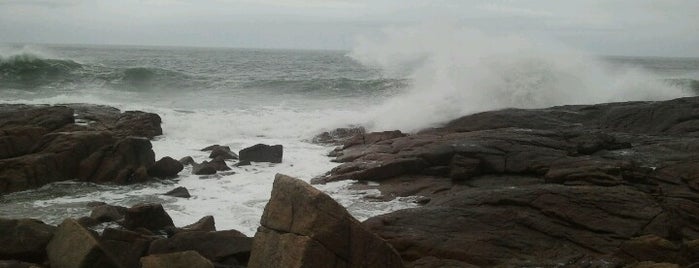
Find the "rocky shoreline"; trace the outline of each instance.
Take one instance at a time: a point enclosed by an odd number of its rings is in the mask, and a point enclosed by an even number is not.
[[[177,228],[159,204],[141,204],[128,209],[101,204],[93,209],[93,215],[79,220],[68,219],[56,227],[28,219],[0,219],[0,261],[0,267],[277,267],[682,267],[699,265],[699,171],[699,96],[658,102],[633,102],[492,111],[462,117],[440,127],[409,135],[396,131],[366,133],[362,128],[340,129],[317,136],[313,142],[341,145],[329,154],[342,165],[312,180],[312,184],[357,179],[356,189],[376,188],[383,194],[376,201],[416,195],[421,206],[374,217],[360,223],[329,197],[301,180],[278,174],[256,236],[252,239],[234,230],[216,231],[213,217],[206,217],[193,225]],[[30,189],[55,181],[75,179],[103,183],[137,183],[153,177],[172,177],[187,163],[203,173],[221,170],[220,161],[241,157],[239,165],[249,161],[281,162],[281,146],[256,145],[237,154],[222,146],[210,146],[212,161],[203,163],[164,158],[156,163],[149,139],[162,133],[158,115],[134,111],[122,112],[111,107],[80,104],[56,106],[0,105],[0,194]],[[116,222],[100,234],[90,230],[91,223]]]

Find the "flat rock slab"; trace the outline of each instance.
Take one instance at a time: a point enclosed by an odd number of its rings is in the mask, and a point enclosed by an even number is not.
[[[358,180],[370,187],[368,182],[379,182],[383,200],[398,196],[420,195],[428,201],[421,207],[402,210],[368,219],[364,225],[390,242],[405,261],[426,266],[459,262],[481,266],[555,266],[560,263],[583,266],[605,263],[621,267],[647,261],[683,266],[699,262],[699,254],[688,253],[691,243],[699,238],[699,142],[699,96],[658,102],[632,102],[562,106],[540,109],[506,109],[469,115],[452,121],[439,128],[428,129],[409,135],[392,132],[366,133],[332,152],[335,161],[343,163],[324,176],[312,179],[315,184],[341,180]]]

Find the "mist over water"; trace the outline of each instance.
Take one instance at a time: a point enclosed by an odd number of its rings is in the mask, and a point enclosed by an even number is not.
[[[433,24],[416,27],[387,29],[380,35],[361,39],[349,55],[366,66],[378,67],[388,74],[403,74],[410,78],[411,84],[401,92],[370,111],[369,128],[374,130],[399,129],[406,131],[415,131],[428,127],[433,127],[464,115],[483,111],[507,108],[538,108],[568,104],[590,104],[606,102],[641,100],[661,100],[693,95],[692,91],[675,83],[668,83],[661,77],[636,66],[611,65],[603,59],[586,54],[546,40],[533,40],[520,36],[496,36],[470,29]]]

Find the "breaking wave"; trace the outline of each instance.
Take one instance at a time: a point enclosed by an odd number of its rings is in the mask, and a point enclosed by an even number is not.
[[[603,59],[570,49],[556,43],[530,39],[519,36],[505,36],[491,35],[471,29],[446,25],[425,25],[417,27],[385,29],[379,37],[359,39],[350,56],[364,65],[383,69],[387,73],[406,72],[412,83],[406,89],[369,112],[372,117],[366,125],[372,129],[397,129],[412,131],[434,126],[470,113],[507,108],[536,108],[567,104],[587,104],[616,101],[643,100],[659,100],[694,95],[695,93],[676,83],[669,83],[648,71],[636,68],[623,68],[606,64]]]

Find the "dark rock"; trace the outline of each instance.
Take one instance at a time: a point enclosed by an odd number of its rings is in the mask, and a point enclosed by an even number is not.
[[[48,133],[47,129],[41,127],[31,126],[17,126],[15,127],[10,127],[0,128],[0,159],[10,158],[30,153],[36,143],[40,140],[42,136]]]
[[[206,163],[211,166],[212,166],[218,171],[224,171],[231,170],[231,168],[227,166],[227,165],[224,160],[225,159],[220,158],[216,158],[211,161]]]
[[[30,262],[42,263],[46,258],[46,246],[49,242],[55,231],[56,227],[45,224],[41,221],[29,219],[6,219],[0,218],[0,259],[14,260],[18,260]]]
[[[114,127],[117,134],[121,134],[123,136],[131,136],[144,137],[149,139],[162,134],[161,119],[157,114],[141,112],[142,111],[126,111],[120,115],[116,122]]]
[[[367,230],[340,205],[327,195],[300,180],[278,174],[275,178],[271,199],[266,206],[261,221],[261,226],[255,236],[249,263],[249,267],[323,267],[333,263],[335,267],[404,267],[401,259],[392,247],[383,240]]]
[[[81,217],[76,220],[80,225],[86,228],[91,228],[102,223],[102,222],[96,219],[89,217],[85,216],[87,217]]]
[[[237,231],[233,230],[225,231],[203,232],[180,232],[169,238],[154,241],[149,250],[149,255],[191,250],[195,251],[213,262],[220,263],[229,263],[232,261],[236,263],[247,263],[251,249],[252,239]]]
[[[344,149],[357,145],[372,144],[377,143],[383,141],[406,136],[405,134],[397,130],[393,131],[375,132],[370,133],[366,133],[353,136],[351,139],[344,143],[343,148]]]
[[[176,197],[187,198],[191,197],[191,196],[188,190],[184,187],[181,187],[181,186],[163,194],[166,195]]]
[[[75,132],[71,133],[50,133],[42,137],[40,141],[36,143],[31,153],[8,159],[0,160],[0,192],[12,192],[39,187],[51,182],[72,179],[77,177],[82,159],[86,158],[95,151],[114,142],[113,136],[106,132]]]
[[[222,146],[218,144],[214,144],[206,147],[200,150],[204,152],[209,151],[214,151],[212,150],[220,148],[230,151],[230,147],[228,146]]]
[[[206,160],[202,163],[197,165],[194,165],[192,169],[192,173],[196,175],[209,175],[216,174],[217,170],[215,166],[210,164]]]
[[[247,166],[251,165],[251,162],[248,160],[244,160],[240,161],[233,166],[239,167],[243,166]]]
[[[474,265],[459,261],[451,259],[441,259],[429,256],[431,257],[425,257],[412,262],[407,265],[407,267],[418,268],[478,268],[479,266]]]
[[[327,131],[317,135],[312,138],[311,142],[319,144],[329,145],[327,144],[342,145],[350,139],[358,135],[361,135],[367,132],[362,126],[358,127],[338,128],[331,131]]]
[[[86,207],[90,208],[99,207],[97,206],[107,205],[107,203],[100,201],[91,201],[86,204]]]
[[[448,265],[453,261],[471,265],[509,267],[532,266],[551,267],[563,264],[579,267],[621,267],[649,261],[654,264],[687,266],[699,261],[690,242],[699,239],[699,225],[695,215],[699,215],[699,129],[699,96],[660,102],[632,102],[591,105],[562,106],[543,109],[508,109],[469,115],[448,123],[443,127],[425,130],[408,136],[368,133],[347,142],[345,147],[334,151],[335,161],[343,163],[324,176],[311,180],[317,183],[339,180],[359,180],[358,186],[381,190],[380,200],[389,200],[397,196],[421,196],[431,201],[420,207],[402,210],[369,219],[363,224],[393,245],[405,261],[422,265]],[[365,186],[363,181],[379,181],[379,186]]]
[[[151,255],[141,258],[140,262],[142,268],[213,268],[214,266],[210,261],[203,257],[195,251],[186,251],[182,252],[178,252],[166,254]]]
[[[205,216],[196,222],[186,226],[182,227],[183,232],[184,231],[188,231],[207,232],[211,232],[216,231],[215,225],[215,221],[213,216]]]
[[[194,166],[198,164],[191,156],[186,156],[179,160],[179,161],[183,166],[192,165]]]
[[[67,107],[61,106],[31,105],[17,104],[0,104],[0,128],[20,126],[35,126],[44,128],[50,131],[55,130],[63,126],[74,122],[73,114],[73,110]]]
[[[166,213],[161,204],[138,204],[128,209],[126,212],[123,224],[124,227],[130,230],[134,230],[140,227],[142,227],[148,230],[155,232],[162,230],[166,227],[175,225],[169,215]]]
[[[211,161],[203,161],[201,164],[193,166],[192,173],[196,175],[209,175],[214,174],[218,171],[223,171],[232,170],[227,165],[224,160],[220,158],[216,158]]]
[[[146,139],[129,137],[123,139],[112,146],[105,147],[91,155],[80,163],[80,171],[78,174],[78,179],[87,180],[97,182],[105,182],[109,181],[124,184],[147,181],[150,177],[147,173],[148,168],[154,165],[155,161],[151,143]]]
[[[160,132],[160,119],[157,115],[140,112],[128,112],[122,113],[117,109],[105,106],[81,104],[72,104],[65,106],[19,105],[10,105],[0,104],[0,193],[19,191],[39,187],[51,182],[75,179],[97,182],[121,182],[146,180],[145,168],[152,166],[152,161],[138,162],[145,159],[139,157],[152,153],[149,142],[135,155],[124,147],[128,147],[129,136],[139,136],[152,137]]]
[[[39,268],[43,267],[39,265],[34,263],[30,263],[13,260],[0,260],[0,268]]]
[[[128,208],[125,207],[109,205],[102,205],[93,208],[91,212],[90,218],[92,218],[100,222],[106,222],[117,221],[123,219]]]
[[[256,145],[243,149],[239,153],[240,161],[262,162],[281,163],[283,154],[283,145],[273,145],[273,146],[262,144],[256,144]]]
[[[48,258],[52,268],[85,267],[83,268],[96,267],[118,267],[115,261],[109,256],[104,251],[95,237],[95,235],[72,219],[66,219],[59,226],[47,247]]]
[[[113,256],[116,261],[122,267],[139,267],[140,258],[146,255],[150,246],[150,244],[155,238],[150,236],[146,236],[138,233],[125,230],[106,228],[103,232],[100,238],[100,243],[102,248],[108,255]]]
[[[228,159],[238,159],[238,155],[231,151],[228,147],[229,146],[217,146],[219,147],[214,147],[211,151],[209,158],[215,159],[216,158],[220,158],[225,160]]]
[[[184,165],[178,161],[170,157],[164,157],[157,161],[156,161],[154,165],[148,169],[148,174],[151,176],[161,178],[169,178],[176,177],[179,172],[183,170]]]
[[[81,104],[65,104],[69,107],[74,110],[76,121],[82,121],[88,128],[96,130],[107,130],[115,133],[118,137],[122,138],[132,136],[149,138],[149,139],[162,134],[161,122],[161,118],[156,114],[137,111],[128,111],[122,112],[115,108],[103,105]]]
[[[622,254],[627,255],[640,262],[646,261],[665,262],[671,262],[675,263],[680,262],[685,263],[685,261],[680,259],[679,253],[680,251],[680,245],[675,244],[663,238],[656,235],[644,235],[646,236],[636,237],[624,242],[620,246],[620,252],[617,254]]]

